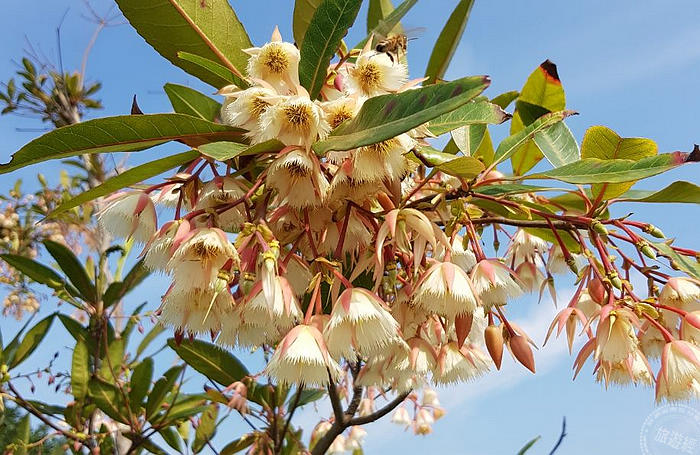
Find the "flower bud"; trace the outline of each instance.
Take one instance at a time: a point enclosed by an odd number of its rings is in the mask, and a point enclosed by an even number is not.
[[[535,363],[533,353],[526,337],[516,334],[509,339],[509,346],[513,355],[519,362],[533,373],[535,373]]]
[[[593,220],[591,223],[591,228],[597,233],[603,235],[607,235],[608,233],[607,228],[598,220]]]
[[[501,328],[494,325],[490,325],[486,327],[484,335],[486,347],[497,369],[500,370],[502,359],[504,342]]]
[[[657,238],[662,238],[660,239],[666,238],[664,234],[660,229],[653,225],[649,224],[648,224],[644,227],[643,231]]]
[[[622,280],[618,276],[617,272],[613,271],[612,271],[607,274],[607,277],[613,287],[614,287],[621,290],[623,286]]]
[[[646,256],[651,259],[656,259],[656,252],[648,243],[644,241],[641,241],[636,244],[637,249]]]
[[[597,277],[590,280],[587,287],[589,295],[595,302],[602,305],[605,301],[606,290],[601,280]]]

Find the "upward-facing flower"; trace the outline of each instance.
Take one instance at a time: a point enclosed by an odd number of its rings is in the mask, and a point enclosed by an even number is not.
[[[471,314],[477,309],[477,302],[471,281],[465,271],[453,263],[447,262],[442,262],[434,265],[427,271],[417,286],[414,295],[414,301],[423,310],[452,319],[458,315]]]
[[[308,149],[316,140],[325,138],[331,130],[326,120],[324,114],[320,106],[309,99],[308,94],[303,95],[280,96],[270,100],[271,104],[260,117],[259,132],[253,138],[253,142],[262,142],[272,139],[276,139],[289,146],[298,146]]]
[[[383,302],[374,294],[364,288],[348,288],[340,295],[332,310],[330,320],[324,331],[324,336],[330,352],[336,357],[343,356],[349,359],[355,359],[353,350],[364,357],[381,351],[390,344],[400,342],[398,323],[385,308]]]
[[[397,91],[408,81],[408,71],[406,66],[399,62],[395,62],[385,53],[381,53],[371,50],[366,49],[357,59],[354,67],[349,67],[348,72],[348,84],[351,91],[355,92],[367,97],[371,97]]]
[[[340,376],[341,370],[336,361],[330,356],[322,335],[317,328],[307,325],[298,325],[289,331],[287,335],[282,339],[263,373],[274,378],[280,382],[288,384],[300,384],[322,386],[328,383],[330,374],[330,380],[335,381]]]
[[[661,358],[661,368],[657,377],[656,392],[656,398],[659,402],[664,398],[669,401],[679,401],[700,397],[700,348],[686,341],[680,340],[673,340],[665,345]]]
[[[198,228],[191,231],[182,239],[176,242],[174,246],[176,248],[168,265],[168,270],[173,273],[176,281],[186,283],[194,287],[207,287],[217,275],[219,271],[230,260],[233,266],[237,266],[239,262],[238,253],[226,236],[224,232],[217,228]]]
[[[254,136],[259,133],[259,122],[262,115],[271,104],[270,100],[278,95],[272,88],[263,86],[253,86],[244,90],[236,90],[234,86],[229,86],[217,92],[226,97],[221,109],[221,117],[223,122],[229,125],[246,129],[251,132],[250,135]]]
[[[301,208],[312,207],[320,204],[324,197],[328,187],[328,183],[320,168],[317,158],[309,151],[298,149],[294,149],[281,154],[268,168],[267,183],[277,190],[281,198],[294,208]]]
[[[107,205],[98,215],[98,221],[101,227],[118,238],[133,238],[136,242],[146,243],[156,231],[157,219],[154,204],[149,195],[141,191],[127,191],[114,194],[106,199]]]
[[[261,47],[256,47],[243,50],[251,56],[248,61],[247,71],[250,78],[261,79],[272,85],[281,93],[285,94],[299,85],[298,72],[298,66],[300,58],[300,53],[294,44],[282,41],[282,38],[276,26],[270,41]]]

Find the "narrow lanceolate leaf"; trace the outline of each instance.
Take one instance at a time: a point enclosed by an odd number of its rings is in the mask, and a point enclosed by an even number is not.
[[[125,295],[131,291],[147,277],[151,272],[143,264],[143,259],[136,263],[122,280],[113,282],[109,285],[103,296],[103,301],[106,308],[120,301]]]
[[[48,217],[54,217],[57,215],[96,199],[113,193],[177,167],[190,162],[200,156],[199,151],[191,150],[182,153],[163,158],[131,168],[122,173],[110,178],[100,185],[82,193],[64,202],[49,213]]]
[[[510,131],[511,135],[516,133],[529,125],[539,117],[549,112],[565,110],[565,94],[558,73],[556,65],[547,59],[529,76],[518,97]],[[542,159],[543,155],[534,141],[530,140],[522,144],[514,154],[511,160],[513,170],[516,175],[523,175]]]
[[[7,173],[34,163],[84,154],[137,151],[175,140],[179,140],[194,147],[211,142],[226,140],[239,140],[245,131],[192,117],[186,114],[164,114],[135,115],[100,118],[56,129],[32,141],[13,154],[10,163],[0,165],[0,174]]]
[[[137,413],[139,409],[143,404],[145,398],[151,386],[154,364],[153,359],[149,357],[146,358],[134,368],[132,375],[129,382],[130,388],[129,395],[129,404],[133,412]]]
[[[20,255],[6,254],[1,254],[0,258],[13,267],[32,280],[38,283],[43,284],[55,290],[66,288],[71,295],[78,296],[78,291],[66,283],[65,280],[52,269],[41,264],[33,260]]]
[[[202,412],[199,423],[195,432],[195,437],[192,446],[192,452],[196,454],[202,451],[208,442],[215,436],[216,424],[218,413],[218,406],[215,404],[211,404]]]
[[[78,400],[84,399],[88,392],[89,370],[89,352],[87,344],[84,340],[78,340],[73,350],[70,382],[71,386],[71,391],[74,397]]]
[[[631,190],[620,196],[617,200],[629,202],[662,203],[689,203],[700,204],[700,186],[694,184],[689,182],[681,181],[677,181],[658,191],[653,191]]]
[[[475,100],[464,105],[459,108],[438,117],[430,121],[428,127],[431,133],[437,136],[466,125],[477,124],[500,124],[511,117],[497,105],[484,101],[479,101]]]
[[[393,11],[394,7],[391,0],[369,0],[367,15],[367,26],[366,30],[368,35],[372,33],[372,31],[378,24],[381,21]]]
[[[53,314],[40,321],[29,330],[19,344],[12,359],[5,359],[11,369],[13,368],[28,358],[37,348],[46,335],[52,324],[55,314]]]
[[[446,71],[460,41],[467,23],[474,0],[460,0],[441,32],[436,42],[430,57],[426,71],[424,76],[429,78],[426,84],[431,84],[444,77]]]
[[[547,160],[555,167],[559,167],[576,161],[580,159],[580,153],[578,145],[571,131],[565,123],[560,122],[545,130],[539,132],[534,135],[534,142]]]
[[[234,356],[216,345],[199,340],[183,340],[179,345],[174,338],[168,339],[168,345],[188,364],[208,378],[226,386],[247,376],[248,372],[244,365]]]
[[[330,61],[338,48],[343,37],[354,22],[361,6],[362,0],[323,0],[315,11],[307,30],[305,38],[300,49],[299,77],[301,85],[307,89],[312,99],[316,99],[320,92],[322,87],[325,82]]]
[[[575,184],[598,183],[620,183],[647,178],[667,171],[687,162],[688,155],[680,152],[675,152],[646,158],[636,161],[619,159],[613,160],[603,160],[595,158],[587,158],[546,172],[529,175],[528,178],[549,178]]]
[[[373,28],[368,32],[368,36],[354,46],[354,49],[360,49],[364,47],[370,36],[381,37],[385,37],[389,35],[393,32],[398,34],[401,30],[400,21],[412,7],[416,4],[417,0],[405,0],[400,4],[381,20],[379,20]]]
[[[296,0],[294,5],[293,16],[293,34],[296,45],[300,47],[303,43],[304,37],[315,12],[322,0]]]
[[[576,113],[572,111],[560,111],[544,115],[523,129],[503,140],[499,145],[495,153],[494,159],[494,163],[500,163],[511,157],[518,149],[521,146],[533,138],[535,134],[560,122],[565,118]]]
[[[86,301],[93,302],[97,302],[97,292],[94,284],[88,275],[80,260],[76,257],[70,249],[63,244],[45,239],[43,243],[49,253],[56,261],[61,269],[72,283],[78,290]]]
[[[670,244],[662,242],[657,243],[652,243],[654,247],[658,249],[659,253],[672,261],[671,266],[686,273],[695,278],[700,280],[700,264],[694,259],[680,254],[673,250]]]
[[[88,384],[88,391],[89,395],[93,400],[99,409],[111,418],[126,424],[128,420],[120,391],[113,385],[96,378],[92,378]]]
[[[228,68],[216,62],[198,55],[182,51],[177,52],[178,58],[195,65],[199,67],[204,71],[210,73],[214,76],[220,78],[223,82],[218,85],[223,86],[233,84],[241,88],[247,88],[249,83],[235,74]]]
[[[117,4],[127,19],[140,35],[158,52],[164,57],[187,72],[216,87],[221,87],[228,82],[197,66],[177,57],[178,51],[185,51],[215,61],[228,68],[241,77],[246,66],[248,57],[242,50],[253,46],[244,28],[227,0],[150,0],[146,2],[142,0],[117,0]]]
[[[194,89],[181,85],[168,83],[163,87],[172,105],[175,112],[193,116],[209,121],[213,121],[219,116],[221,108],[221,104],[215,100]]]
[[[428,167],[432,167],[450,175],[467,179],[471,179],[477,176],[480,172],[484,170],[484,165],[478,159],[468,156],[460,156],[456,157],[452,154],[439,151],[430,147],[421,147],[420,150],[414,150],[408,157]]]
[[[460,79],[447,83],[429,86],[396,94],[389,94],[371,98],[366,101],[355,118],[345,122],[335,129],[327,139],[316,143],[313,147],[317,154],[322,155],[331,150],[343,151],[380,142],[401,134],[462,106],[486,89],[491,82],[487,76],[475,76]]]
[[[248,156],[266,153],[276,153],[284,148],[284,144],[276,139],[270,139],[270,140],[250,146],[248,145],[223,141],[204,145],[197,149],[204,155],[219,161],[226,161],[239,156]]]
[[[177,365],[167,370],[161,378],[156,381],[148,395],[146,406],[146,419],[149,420],[159,411],[167,395],[174,387],[180,374],[182,373],[184,366]]]

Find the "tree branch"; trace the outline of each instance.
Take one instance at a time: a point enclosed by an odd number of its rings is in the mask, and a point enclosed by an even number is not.
[[[352,426],[361,425],[373,422],[383,417],[393,410],[402,403],[407,398],[411,391],[405,392],[399,395],[393,400],[387,404],[382,408],[373,413],[366,416],[362,416],[351,419],[347,422],[347,426]]]

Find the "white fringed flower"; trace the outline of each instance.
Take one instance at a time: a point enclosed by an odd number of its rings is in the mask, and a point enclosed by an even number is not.
[[[155,233],[157,225],[157,218],[154,204],[149,195],[141,191],[127,191],[114,194],[106,199],[107,204],[98,215],[98,222],[100,226],[115,237],[127,239],[132,238],[139,243],[146,243]]]
[[[342,123],[347,120],[354,118],[358,111],[361,105],[357,100],[357,97],[349,97],[345,96],[334,100],[320,103],[320,105],[324,112],[326,120],[331,130],[336,128]]]
[[[537,290],[546,279],[546,278],[534,262],[525,261],[516,267],[515,272],[519,279],[523,289],[529,292]]]
[[[537,254],[542,254],[546,252],[548,248],[548,244],[542,239],[527,232],[523,229],[518,229],[512,239],[507,252],[506,257],[509,263],[512,261],[515,265],[517,265],[524,261],[533,261]]]
[[[297,255],[293,254],[287,263],[285,276],[293,290],[295,295],[299,297],[303,296],[313,277],[309,269],[304,260]]]
[[[224,177],[218,177],[204,184],[201,189],[195,209],[212,209],[230,204],[239,200],[246,194],[248,190],[242,181],[233,177],[228,176]],[[242,204],[240,204],[219,213],[216,219],[218,226],[224,230],[234,232],[238,232],[245,219],[245,212]]]
[[[604,308],[597,328],[596,337],[596,342],[595,359],[614,363],[622,361],[628,358],[638,347],[638,340],[635,333],[634,321],[636,320],[635,316],[630,311],[623,309],[614,309]]]
[[[432,433],[432,425],[434,422],[434,417],[428,409],[422,408],[417,411],[415,420],[414,425],[414,433],[418,435],[426,435]]]
[[[659,295],[659,302],[665,305],[681,308],[687,311],[691,311],[700,310],[700,281],[691,278],[681,277],[674,277],[669,279]]]
[[[488,308],[494,305],[505,305],[509,299],[519,296],[522,292],[521,288],[512,276],[512,271],[507,267],[501,263],[495,260],[484,259],[478,262],[472,271],[471,278],[478,295],[483,305]]]
[[[351,451],[361,450],[365,438],[367,434],[366,430],[359,426],[353,426],[350,431],[345,443],[346,450]]]
[[[295,149],[281,155],[272,163],[268,169],[267,181],[269,185],[277,190],[281,198],[294,208],[305,208],[319,205],[324,198],[328,187],[328,182],[321,171],[317,158],[305,150]]]
[[[264,295],[262,283],[258,282],[254,285],[246,301],[241,304],[240,311],[240,318],[243,323],[250,324],[262,327],[274,327],[278,330],[284,332],[290,329],[303,316],[296,298],[291,287],[285,277],[278,277],[272,282],[273,291],[271,300]]]
[[[455,264],[448,262],[442,262],[434,265],[427,271],[417,286],[413,296],[415,304],[425,311],[437,314],[451,319],[458,315],[469,314],[473,313],[477,307],[477,303],[472,284],[466,272]]]
[[[330,374],[332,382],[337,380],[341,373],[341,369],[337,362],[331,358],[321,334],[317,328],[307,325],[298,325],[289,331],[279,344],[263,373],[282,383],[289,384],[302,384],[321,387],[328,383]]]
[[[224,280],[216,280],[222,282],[207,288],[190,288],[186,284],[174,283],[163,298],[162,304],[159,310],[161,322],[172,327],[194,333],[216,332],[220,329],[232,311],[235,303]]]
[[[300,58],[300,52],[293,43],[283,42],[277,26],[272,35],[271,41],[260,47],[244,49],[244,52],[250,55],[247,68],[248,76],[255,79],[261,79],[272,85],[281,93],[286,93],[299,85],[298,70],[298,66]]]
[[[408,71],[406,65],[401,63],[392,61],[388,54],[369,50],[361,54],[357,59],[354,67],[349,67],[348,72],[348,85],[351,92],[358,93],[363,96],[370,97],[397,91],[408,81]]]
[[[627,385],[631,383],[636,384],[651,385],[654,381],[653,373],[647,359],[641,351],[636,350],[624,360],[619,362],[609,362],[603,361],[597,366],[596,375],[596,381],[604,383],[607,388],[610,384]]]
[[[359,288],[351,288],[345,290],[340,296],[333,307],[330,320],[324,331],[324,337],[330,352],[336,358],[342,356],[348,359],[355,359],[355,352],[363,356],[367,356],[381,351],[391,344],[403,341],[399,337],[399,325],[386,309],[383,303],[376,295],[365,289]]]
[[[700,348],[686,341],[674,340],[665,345],[661,358],[661,368],[657,377],[656,398],[657,402],[663,399],[670,401],[680,401],[700,398]]]
[[[433,374],[433,382],[438,385],[452,384],[460,382],[466,382],[479,377],[487,372],[491,364],[490,358],[475,346],[465,345],[460,349],[455,342],[451,342],[443,346],[438,357],[437,367]]]
[[[344,435],[339,434],[334,440],[329,447],[326,453],[328,455],[339,455],[347,452],[346,445],[346,439]]]
[[[183,221],[179,220],[166,222],[161,228],[151,239],[145,246],[142,254],[144,257],[144,266],[153,271],[165,271],[168,263],[171,258],[172,249],[175,238],[179,228]]]
[[[260,118],[259,131],[253,138],[253,142],[262,142],[272,139],[276,139],[289,146],[299,146],[308,150],[316,140],[325,138],[331,130],[325,119],[324,113],[318,104],[313,102],[306,96],[281,96],[270,100],[272,105],[266,109]]]
[[[214,280],[220,269],[230,261],[235,268],[239,262],[238,253],[223,231],[217,228],[208,228],[204,227],[192,230],[181,240],[167,266],[168,271],[172,272],[176,282],[181,282],[193,287],[205,288]]]
[[[270,88],[261,86],[253,86],[244,90],[230,90],[230,87],[226,87],[218,92],[226,97],[221,109],[221,116],[223,123],[248,130],[252,136],[259,134],[258,128],[261,116],[271,104],[270,100],[278,95],[275,91]]]
[[[407,409],[403,406],[399,406],[394,412],[391,419],[391,422],[398,425],[407,426],[411,424],[412,420]]]
[[[380,182],[384,180],[396,181],[402,179],[410,168],[410,164],[408,160],[405,156],[415,145],[415,141],[406,134],[402,134],[393,138],[374,144],[358,148],[352,152],[352,177],[356,180],[362,182]]]
[[[450,261],[462,268],[465,272],[469,273],[477,263],[476,256],[469,248],[465,248],[464,240],[462,236],[456,235],[451,244]]]

